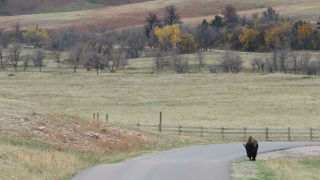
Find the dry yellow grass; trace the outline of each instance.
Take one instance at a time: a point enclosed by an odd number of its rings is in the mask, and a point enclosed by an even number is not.
[[[164,124],[171,125],[182,125],[238,127],[289,127],[319,127],[319,109],[320,101],[319,94],[320,80],[318,76],[312,77],[302,75],[276,74],[243,73],[237,74],[207,74],[209,73],[180,75],[172,73],[156,74],[151,73],[152,59],[146,59],[131,60],[127,70],[113,74],[104,72],[97,78],[95,73],[82,70],[78,73],[72,73],[71,69],[65,67],[56,72],[50,66],[43,73],[33,72],[19,72],[16,77],[7,77],[7,73],[0,73],[0,97],[10,99],[34,103],[47,108],[54,113],[76,114],[85,118],[91,118],[93,112],[100,112],[100,118],[103,119],[108,112],[110,122],[143,123],[158,124],[159,111],[162,111]],[[208,56],[208,61],[216,56]],[[243,57],[250,56],[244,53]]]

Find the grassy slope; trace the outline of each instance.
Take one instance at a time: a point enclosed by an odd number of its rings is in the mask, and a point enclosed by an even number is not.
[[[97,78],[94,72],[87,72],[81,69],[79,73],[72,73],[71,69],[65,67],[57,72],[55,67],[46,67],[43,73],[33,72],[19,72],[16,77],[7,77],[7,73],[0,72],[0,97],[32,102],[47,107],[52,111],[58,113],[62,112],[83,117],[91,118],[93,112],[100,112],[102,118],[108,112],[110,122],[124,122],[157,124],[158,114],[161,110],[164,115],[164,124],[173,125],[183,124],[182,125],[238,127],[244,126],[255,127],[319,127],[318,119],[320,100],[318,91],[320,86],[320,78],[300,75],[242,73],[238,74],[217,74],[201,73],[182,75],[172,73],[152,74],[152,59],[146,58],[131,61],[127,70],[113,74],[104,72]],[[245,66],[249,68],[249,62],[253,55],[247,54],[240,54],[246,61]],[[207,56],[208,62],[217,57],[216,54]],[[54,63],[47,66],[56,66]],[[263,53],[256,56],[264,56]]]
[[[91,25],[99,26],[103,25],[109,28],[119,28],[136,26],[144,23],[146,14],[152,11],[162,15],[163,8],[168,5],[173,4],[177,6],[183,19],[183,22],[187,24],[199,24],[203,18],[211,19],[215,14],[220,13],[222,7],[229,3],[233,4],[240,10],[240,14],[250,15],[255,12],[261,12],[266,6],[274,6],[282,15],[305,19],[313,21],[317,20],[318,12],[320,5],[319,1],[315,0],[305,0],[301,1],[295,0],[283,0],[279,1],[269,0],[259,1],[245,0],[240,2],[237,0],[229,0],[225,1],[219,0],[207,0],[199,2],[192,0],[177,0],[173,1],[161,0],[157,0],[134,4],[103,8],[91,10],[59,13],[41,14],[35,14],[23,16],[0,17],[0,28],[9,29],[18,21],[21,23],[22,27],[28,27],[34,24],[38,24],[40,27],[52,29],[68,26],[81,26],[81,28],[90,28]],[[63,10],[71,10],[67,6],[61,9]]]

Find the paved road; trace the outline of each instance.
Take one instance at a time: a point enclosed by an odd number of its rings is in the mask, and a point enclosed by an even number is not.
[[[193,147],[157,153],[138,158],[122,163],[101,165],[89,168],[76,175],[72,180],[226,180],[231,179],[232,161],[245,157],[245,150],[241,143],[232,143],[228,144],[222,144]],[[304,142],[263,142],[259,143],[259,153],[285,149],[294,147],[315,145],[320,146],[320,143]]]

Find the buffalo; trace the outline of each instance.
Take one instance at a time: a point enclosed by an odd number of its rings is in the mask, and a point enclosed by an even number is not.
[[[247,154],[247,158],[248,157],[250,161],[255,161],[256,159],[258,148],[259,147],[258,142],[257,140],[250,136],[248,139],[249,140],[245,143],[247,144],[243,144],[246,149]]]

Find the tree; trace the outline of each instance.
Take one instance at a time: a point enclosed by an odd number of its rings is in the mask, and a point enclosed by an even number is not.
[[[45,44],[48,37],[48,35],[46,31],[38,28],[38,26],[33,26],[29,29],[24,33],[23,32],[23,37],[28,44],[28,45],[32,46],[31,45],[36,48],[42,48]]]
[[[154,58],[154,62],[156,70],[160,72],[165,70],[166,66],[167,68],[169,64],[168,59],[166,56],[167,54],[164,52],[158,52]]]
[[[20,23],[18,22],[17,21],[16,25],[13,26],[14,32],[15,43],[21,43],[22,41],[22,33],[20,27]]]
[[[7,64],[6,60],[4,59],[3,52],[3,48],[0,44],[0,65],[2,70],[5,70],[5,68]]]
[[[159,47],[163,50],[165,49],[172,49],[172,47],[176,47],[176,46],[181,40],[181,36],[180,38],[181,32],[179,25],[168,25],[163,28],[158,28],[158,26],[155,30],[155,33],[157,36],[161,44],[161,47]],[[168,48],[166,46],[166,45],[170,45],[170,47]]]
[[[265,35],[265,42],[267,46],[271,49],[276,49],[280,48],[281,49],[285,48],[288,44],[290,31],[289,32],[290,27],[290,23],[289,22],[285,22],[285,23],[273,28],[271,31],[267,31]]]
[[[260,34],[258,30],[253,29],[243,28],[243,32],[242,33],[239,37],[239,41],[242,43],[243,47],[244,50],[253,51],[255,51],[257,49],[259,42],[259,36]]]
[[[238,17],[237,11],[235,7],[229,4],[230,5],[226,5],[224,9],[222,11],[224,21],[224,25],[225,24],[229,26],[233,25],[237,23],[238,23],[239,19],[239,15]]]
[[[206,55],[203,51],[199,50],[195,53],[195,58],[197,59],[199,63],[198,68],[199,72],[201,72],[201,69],[204,65],[205,67],[205,63],[204,60]]]
[[[190,71],[190,67],[189,60],[187,58],[177,54],[174,54],[168,58],[170,58],[169,62],[170,60],[170,66],[172,70],[179,74],[184,74],[189,72]]]
[[[102,70],[104,68],[105,64],[105,59],[106,61],[105,57],[101,56],[103,55],[95,51],[88,51],[87,53],[86,51],[86,56],[85,65],[87,69],[94,68],[96,71],[97,77],[99,74],[99,70]]]
[[[68,59],[69,65],[70,63],[73,67],[74,71],[75,74],[77,71],[78,67],[81,63],[81,58],[83,50],[82,45],[77,45],[73,47],[68,53]]]
[[[58,66],[58,68],[60,68],[60,64],[62,60],[61,59],[61,54],[65,49],[65,40],[63,39],[63,35],[61,31],[56,31],[58,32],[54,32],[50,35],[47,47],[50,51],[52,51],[55,56],[55,60]]]
[[[139,57],[141,52],[144,50],[145,46],[145,36],[144,36],[142,31],[140,30],[127,30],[123,32],[123,37],[122,35],[123,41],[121,44],[121,49],[126,52],[126,58],[137,58]]]
[[[181,23],[180,19],[180,15],[178,14],[177,9],[174,5],[170,5],[170,6],[165,7],[165,20],[164,18],[165,25],[172,25]]]
[[[199,48],[201,48],[206,50],[208,49],[213,45],[214,41],[214,36],[215,32],[213,30],[210,26],[198,26],[195,33],[195,39],[199,46]]]
[[[296,37],[299,44],[300,44],[305,50],[308,45],[308,41],[310,37],[311,33],[311,28],[310,24],[306,23],[304,24],[302,24],[298,26],[297,37]]]
[[[39,72],[43,71],[42,70],[42,68],[44,65],[43,59],[44,60],[46,56],[45,57],[45,53],[43,49],[37,49],[34,51],[33,58],[33,62],[35,67],[39,67]]]
[[[8,33],[1,29],[0,32],[0,44],[3,48],[7,48],[9,43],[10,38]]]
[[[217,32],[220,32],[220,29],[224,26],[223,23],[223,18],[221,17],[222,16],[216,15],[214,19],[212,21],[210,25],[214,28],[215,28]]]
[[[22,49],[22,46],[19,44],[13,44],[12,47],[9,48],[8,57],[9,60],[13,67],[14,67],[15,71],[17,71],[18,63],[21,59],[20,57]]]
[[[184,33],[182,33],[180,39],[181,39],[179,43],[178,42],[178,46],[180,50],[180,52],[185,53],[190,53],[190,54],[195,52],[197,50],[198,46],[198,45],[195,41],[193,36],[190,34],[186,32]]]
[[[279,14],[271,7],[268,7],[267,10],[262,13],[263,16],[262,21],[263,19],[264,23],[269,24],[272,22],[276,22],[277,23],[279,18]]]
[[[201,24],[200,26],[208,27],[209,25],[209,24],[206,19],[204,19]]]
[[[148,39],[150,38],[150,34],[154,31],[155,27],[160,27],[161,25],[161,21],[162,20],[158,19],[157,15],[152,13],[151,11],[146,18],[146,22],[145,29],[146,35]]]
[[[222,72],[228,73],[229,72],[236,73],[240,72],[240,71],[242,67],[243,62],[240,56],[234,54],[228,51],[226,51],[219,63],[220,63],[220,65]]]
[[[31,51],[27,51],[25,55],[23,55],[21,59],[22,59],[24,68],[24,72],[26,72],[27,68],[28,68],[29,64],[34,58],[30,52]]]
[[[114,73],[120,68],[124,69],[124,67],[128,64],[126,56],[121,50],[114,50],[111,55],[106,58],[106,63],[105,65],[110,72],[113,73]]]

